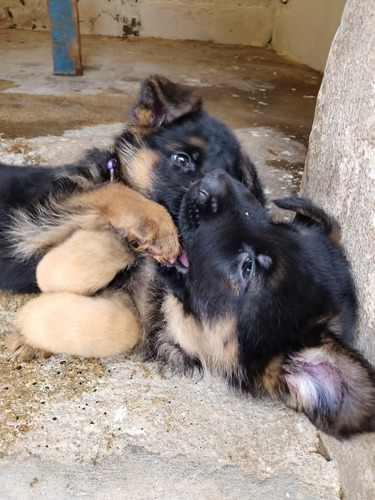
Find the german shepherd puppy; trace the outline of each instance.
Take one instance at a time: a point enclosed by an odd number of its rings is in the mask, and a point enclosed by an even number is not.
[[[179,252],[178,234],[172,218],[176,221],[182,197],[191,184],[213,169],[221,168],[249,187],[260,202],[265,201],[254,165],[241,151],[237,140],[224,124],[211,117],[202,109],[201,100],[188,88],[175,84],[160,76],[153,76],[143,82],[139,96],[130,113],[129,122],[109,151],[92,150],[78,163],[55,168],[35,168],[0,165],[0,288],[17,293],[47,291],[22,310],[15,324],[18,334],[9,341],[9,348],[20,360],[45,355],[44,351],[59,352],[83,356],[104,356],[116,354],[134,346],[139,340],[141,324],[145,324],[148,310],[146,292],[151,284],[154,273],[153,265],[142,257],[148,252],[158,261],[174,260]],[[115,279],[114,286],[106,286]]]
[[[265,208],[248,188],[218,168],[211,172],[189,188],[181,204],[178,224],[183,251],[173,265],[165,266],[158,265],[158,275],[166,290],[161,306],[163,325],[149,337],[153,352],[167,364],[191,368],[197,363],[206,370],[224,376],[230,385],[256,396],[267,394],[284,402],[287,406],[304,413],[319,429],[339,437],[358,432],[375,430],[375,372],[366,360],[350,347],[356,316],[356,300],[354,286],[346,259],[338,244],[339,230],[337,222],[307,199],[293,197],[274,201],[278,207],[295,212],[294,220],[289,223],[274,222]]]
[[[44,351],[90,356],[103,356],[122,352],[138,342],[142,325],[143,335],[141,345],[146,356],[183,371],[197,367],[225,377],[230,385],[257,396],[266,394],[305,414],[319,428],[338,437],[375,429],[375,374],[371,366],[350,346],[356,315],[355,290],[346,259],[338,243],[339,231],[336,222],[310,201],[294,197],[276,201],[277,206],[297,213],[290,224],[273,222],[264,206],[264,196],[253,165],[241,152],[232,134],[221,124],[202,111],[199,102],[190,92],[163,79],[154,77],[144,83],[130,123],[111,152],[95,152],[91,157],[104,158],[103,164],[97,160],[62,168],[59,179],[48,173],[42,201],[35,194],[27,204],[22,200],[6,221],[3,240],[11,251],[11,262],[17,262],[21,275],[24,255],[35,287],[35,267],[38,260],[37,283],[45,293],[22,308],[15,324],[16,333],[9,343],[11,351],[20,358],[43,356]],[[159,207],[158,214],[165,228],[159,233],[152,215],[155,205],[144,215],[149,200],[138,198],[139,193],[165,206],[180,231],[179,244],[169,216]],[[106,183],[105,163],[114,159],[119,163],[116,183]],[[148,250],[159,263],[155,267],[151,259],[140,256],[138,250]],[[154,229],[151,236],[142,232],[150,218]],[[6,176],[7,185],[13,182],[11,174]],[[182,248],[176,259],[178,243]]]

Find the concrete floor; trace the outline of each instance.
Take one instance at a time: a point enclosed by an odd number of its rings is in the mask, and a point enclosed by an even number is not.
[[[90,499],[270,499],[343,499],[336,462],[330,458],[324,444],[324,437],[303,417],[276,403],[249,400],[230,393],[221,381],[208,378],[164,377],[155,365],[142,363],[134,356],[97,360],[82,360],[60,355],[42,362],[20,363],[7,360],[4,344],[14,313],[28,297],[0,294],[0,373],[0,479],[2,499],[72,499],[78,497]],[[286,60],[265,49],[216,45],[208,43],[132,40],[86,37],[82,39],[84,77],[53,77],[49,35],[42,33],[1,30],[0,35],[0,151],[2,161],[59,164],[76,158],[89,145],[104,145],[119,131],[126,115],[125,110],[136,94],[139,81],[151,73],[161,73],[177,81],[194,85],[204,98],[208,109],[234,129],[257,165],[271,198],[298,190],[320,77],[316,72]]]

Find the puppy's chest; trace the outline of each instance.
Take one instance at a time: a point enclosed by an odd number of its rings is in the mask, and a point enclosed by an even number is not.
[[[238,345],[236,331],[236,323],[235,318],[224,317],[210,322],[199,322],[192,314],[186,314],[180,301],[170,293],[165,299],[163,305],[163,312],[166,325],[165,334],[170,343],[176,344],[191,357],[198,358],[204,367],[211,371],[224,373],[236,369],[238,365]]]

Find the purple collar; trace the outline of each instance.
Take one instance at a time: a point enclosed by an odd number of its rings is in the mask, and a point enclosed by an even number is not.
[[[117,169],[118,165],[118,162],[114,157],[107,162],[107,169],[109,170],[110,174],[110,181],[113,182],[114,180],[115,174],[114,170]]]

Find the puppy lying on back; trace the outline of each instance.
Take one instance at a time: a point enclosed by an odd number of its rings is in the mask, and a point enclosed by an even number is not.
[[[238,390],[279,399],[295,410],[304,412],[317,427],[338,437],[375,429],[375,371],[350,345],[355,324],[356,308],[355,291],[346,259],[338,243],[337,224],[320,209],[307,200],[294,198],[276,201],[277,205],[297,214],[290,224],[273,222],[264,206],[264,198],[253,166],[241,153],[232,135],[219,122],[213,121],[195,108],[182,115],[165,118],[159,86],[154,88],[151,101],[152,116],[163,116],[163,125],[146,125],[150,113],[137,113],[146,120],[142,135],[142,155],[136,152],[129,163],[140,183],[131,186],[167,208],[179,230],[181,250],[177,258],[162,245],[151,250],[164,264],[156,264],[135,254],[134,260],[126,264],[131,251],[117,226],[109,222],[89,232],[81,223],[69,226],[72,235],[67,240],[62,230],[62,243],[44,254],[37,271],[40,288],[46,292],[23,308],[16,322],[16,334],[10,343],[12,352],[20,357],[39,356],[43,351],[102,356],[117,353],[136,343],[139,333],[122,314],[126,311],[142,326],[142,347],[146,356],[183,371],[198,367],[223,377]],[[74,209],[63,213],[61,229],[70,216],[77,222],[82,206],[86,212],[85,196],[78,195],[79,203],[72,202]],[[108,261],[112,270],[123,270],[109,283],[107,269]],[[35,220],[28,217],[18,227],[19,233]],[[144,284],[141,293],[134,293],[134,285]],[[174,104],[184,107],[182,98]]]
[[[344,436],[358,432],[375,430],[375,372],[366,360],[350,347],[356,318],[356,300],[354,287],[347,261],[338,243],[339,230],[335,221],[308,200],[295,197],[275,201],[278,206],[296,213],[294,220],[287,224],[274,222],[262,205],[248,189],[223,171],[217,170],[208,174],[186,192],[181,205],[178,224],[183,251],[172,266],[158,266],[158,275],[166,289],[161,308],[163,319],[162,327],[150,333],[151,350],[165,363],[187,368],[197,364],[207,370],[225,377],[231,386],[254,395],[266,394],[305,414],[318,428],[336,436]]]

